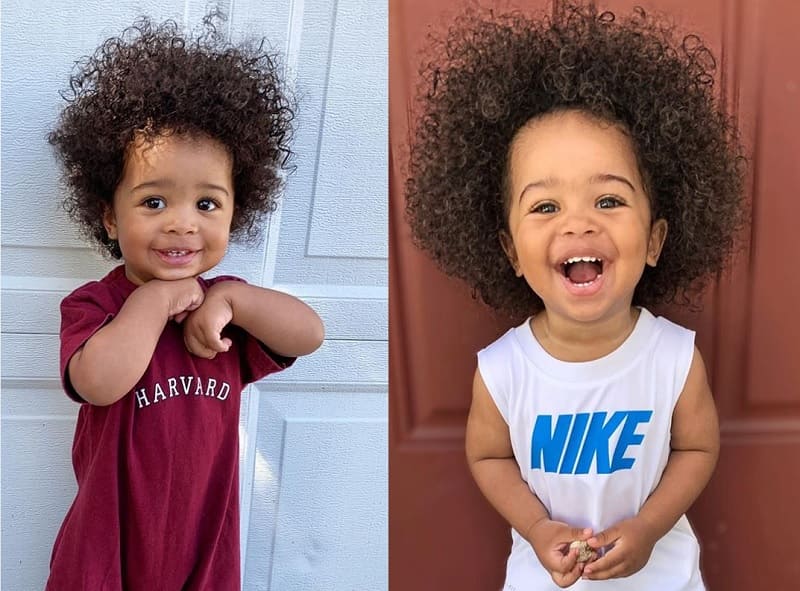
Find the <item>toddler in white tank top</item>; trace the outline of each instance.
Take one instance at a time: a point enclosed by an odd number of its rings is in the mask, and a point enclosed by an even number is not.
[[[698,542],[684,514],[710,479],[720,450],[717,416],[704,365],[691,331],[650,313],[645,307],[681,299],[723,266],[741,224],[742,152],[731,121],[716,104],[711,89],[715,61],[702,42],[675,39],[670,25],[639,12],[621,21],[592,7],[570,7],[552,19],[472,11],[458,20],[438,46],[443,56],[426,66],[430,88],[420,96],[421,114],[412,144],[409,179],[406,188],[408,218],[417,244],[427,250],[445,272],[466,280],[483,302],[525,320],[479,353],[466,439],[467,457],[474,478],[487,499],[511,525],[513,544],[506,571],[505,591],[537,591],[556,588],[677,591],[702,591]]]

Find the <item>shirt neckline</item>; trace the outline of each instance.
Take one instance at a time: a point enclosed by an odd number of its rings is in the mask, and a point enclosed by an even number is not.
[[[125,272],[125,265],[121,264],[109,272],[106,278],[111,284],[117,286],[125,298],[131,295],[136,290],[138,286],[131,281],[127,276]]]
[[[619,347],[601,358],[584,362],[570,362],[559,360],[548,353],[534,336],[530,324],[530,318],[514,329],[515,337],[528,358],[545,373],[559,380],[574,382],[601,379],[605,379],[628,366],[637,355],[642,352],[655,326],[656,318],[646,309],[640,307],[640,313],[633,330]]]

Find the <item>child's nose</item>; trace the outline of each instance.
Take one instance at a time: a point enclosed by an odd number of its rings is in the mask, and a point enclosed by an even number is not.
[[[164,229],[167,233],[180,234],[189,234],[197,232],[197,216],[194,211],[190,211],[185,208],[174,208],[167,220]]]
[[[598,226],[592,210],[586,210],[584,207],[579,209],[567,210],[562,217],[562,233],[565,235],[580,236],[588,234],[595,234],[598,230]]]

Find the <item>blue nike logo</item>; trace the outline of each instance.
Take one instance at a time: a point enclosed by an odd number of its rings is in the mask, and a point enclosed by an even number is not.
[[[609,417],[607,412],[585,413],[558,415],[553,428],[553,415],[538,415],[533,430],[531,448],[531,469],[542,469],[546,472],[557,472],[563,474],[587,474],[595,460],[597,474],[608,474],[633,467],[635,459],[625,455],[629,447],[641,444],[645,435],[636,432],[638,424],[650,422],[652,411],[630,410],[613,412]],[[619,437],[612,454],[610,439],[619,431]]]

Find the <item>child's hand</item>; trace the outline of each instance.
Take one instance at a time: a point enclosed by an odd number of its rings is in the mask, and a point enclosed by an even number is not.
[[[528,539],[541,563],[550,573],[553,580],[558,586],[563,588],[571,586],[580,578],[586,563],[578,562],[578,548],[570,548],[570,543],[576,540],[587,540],[592,534],[592,530],[572,527],[565,523],[547,519],[543,519],[534,525],[528,533]]]
[[[228,351],[232,344],[229,338],[222,338],[221,333],[224,328],[233,319],[233,311],[230,301],[226,296],[222,287],[223,283],[217,283],[209,289],[201,306],[187,315],[184,325],[184,341],[188,351],[197,356],[213,360],[217,353]]]
[[[198,281],[194,277],[171,281],[154,279],[144,284],[140,289],[152,290],[167,302],[168,310],[167,317],[179,323],[183,321],[190,312],[200,307],[204,300],[205,295]]]
[[[588,539],[588,544],[596,550],[611,545],[604,555],[591,564],[586,566],[583,573],[584,578],[594,580],[602,580],[612,578],[626,577],[635,573],[645,566],[658,539],[650,527],[644,520],[637,516],[620,522]]]

